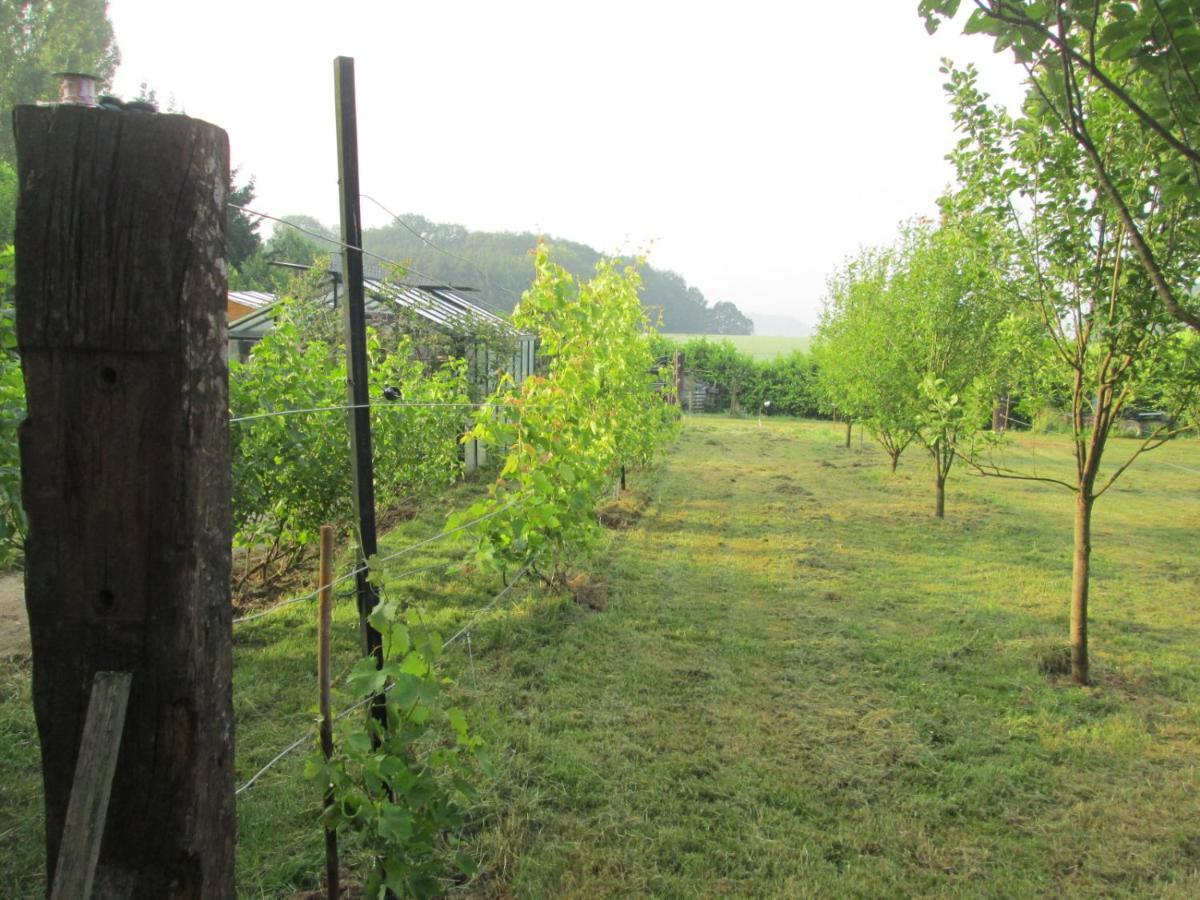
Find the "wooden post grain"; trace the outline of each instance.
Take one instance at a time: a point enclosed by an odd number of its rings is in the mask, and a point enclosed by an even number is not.
[[[21,107],[14,114],[19,180],[16,231],[16,313],[28,414],[20,430],[23,503],[28,516],[25,596],[31,631],[34,707],[42,751],[48,879],[56,870],[92,681],[98,670],[133,673],[124,734],[94,884],[94,897],[232,898],[235,830],[230,579],[231,520],[226,307],[227,136],[216,126],[186,117],[67,106]]]
[[[321,527],[318,581],[318,637],[319,729],[321,749],[327,761],[333,754],[331,691],[331,647],[333,528],[326,525]],[[339,893],[339,872],[337,839],[336,830],[325,828],[325,852],[327,888],[329,900],[336,900]],[[332,786],[327,786],[323,803],[327,809],[334,801]]]
[[[94,678],[85,721],[50,900],[69,900],[92,897],[93,880],[102,842],[111,789],[124,727],[132,676],[128,673],[97,672]]]

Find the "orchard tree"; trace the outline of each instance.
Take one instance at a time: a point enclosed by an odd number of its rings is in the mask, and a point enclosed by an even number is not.
[[[1031,92],[1040,101],[1039,127],[1055,130],[1077,145],[1075,182],[1077,191],[1094,191],[1104,197],[1111,222],[1109,236],[1120,230],[1123,242],[1144,270],[1152,292],[1171,317],[1200,332],[1200,303],[1191,283],[1179,277],[1177,243],[1198,240],[1193,217],[1177,216],[1176,227],[1163,229],[1161,220],[1163,207],[1181,211],[1200,202],[1200,1],[1186,0],[975,0],[964,31],[993,35],[997,51],[1008,47],[1028,72]],[[959,11],[960,0],[921,0],[919,7],[930,32]],[[1142,144],[1138,154],[1114,153],[1109,142],[1112,117],[1121,118],[1123,131],[1135,134]],[[1148,192],[1157,198],[1150,208],[1141,201]]]
[[[945,484],[962,447],[971,443],[987,421],[998,378],[1000,338],[1006,311],[992,265],[992,247],[982,238],[978,224],[965,217],[946,215],[940,227],[917,224],[905,228],[898,264],[888,291],[894,311],[893,352],[907,360],[914,376],[920,379],[915,397],[915,436],[934,462],[935,516],[945,518]]]
[[[818,356],[827,393],[842,411],[865,422],[889,454],[893,468],[905,447],[915,440],[927,450],[934,465],[935,516],[945,517],[945,485],[962,446],[979,431],[994,392],[1001,325],[1006,314],[991,270],[989,250],[969,218],[948,215],[941,226],[919,221],[907,224],[896,247],[864,253],[833,281],[818,335]]]
[[[854,419],[865,425],[887,453],[893,473],[901,455],[916,437],[915,397],[920,382],[904,353],[892,352],[903,335],[898,334],[887,293],[895,252],[889,248],[865,250],[831,278],[813,349],[821,392],[827,408],[845,417],[848,427]]]
[[[1033,86],[1023,117],[1017,121],[990,105],[977,87],[974,69],[959,70],[946,65],[956,124],[963,137],[952,156],[962,189],[945,204],[955,212],[987,217],[1004,229],[1004,238],[990,241],[1002,280],[1014,297],[1012,330],[1023,362],[1021,392],[1033,398],[1069,397],[1075,477],[1065,481],[975,460],[976,467],[986,474],[1055,483],[1075,495],[1074,542],[1070,635],[1073,680],[1086,685],[1089,675],[1087,621],[1094,504],[1140,455],[1161,445],[1183,426],[1167,424],[1152,431],[1116,466],[1100,471],[1108,440],[1126,410],[1153,401],[1173,423],[1195,400],[1200,373],[1198,342],[1179,338],[1180,324],[1161,303],[1151,273],[1140,265],[1128,219],[1108,192],[1081,189],[1078,173],[1087,165],[1088,152],[1060,122],[1052,100]],[[1160,271],[1175,295],[1191,290],[1199,261],[1194,232],[1197,211],[1188,195],[1163,191],[1158,179],[1163,153],[1149,142],[1137,116],[1098,84],[1080,83],[1089,131],[1121,177],[1119,188],[1133,202],[1142,239],[1157,248]]]

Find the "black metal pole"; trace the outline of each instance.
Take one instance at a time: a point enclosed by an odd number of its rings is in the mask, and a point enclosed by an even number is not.
[[[335,60],[335,85],[344,288],[343,318],[347,356],[350,450],[354,484],[354,498],[358,524],[357,557],[357,600],[364,653],[376,656],[382,664],[382,641],[380,633],[369,624],[368,617],[378,602],[378,596],[365,568],[366,560],[377,553],[377,546],[371,426],[369,402],[364,284],[363,267],[354,68],[353,58],[339,57]],[[385,697],[380,693],[372,702],[372,714],[386,726]]]

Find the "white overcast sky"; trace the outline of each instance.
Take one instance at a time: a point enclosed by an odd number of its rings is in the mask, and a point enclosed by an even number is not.
[[[929,210],[951,175],[944,156],[954,140],[937,64],[942,56],[979,64],[983,86],[1010,105],[1020,97],[1020,72],[983,37],[962,37],[955,26],[928,37],[912,0],[841,2],[580,2],[531,2],[230,0],[109,0],[122,60],[114,90],[132,97],[141,81],[229,132],[233,163],[256,179],[259,209],[276,214],[306,213],[335,225],[338,203],[331,60],[342,54],[356,59],[362,189],[395,210],[478,229],[532,231],[587,242],[606,252],[649,248],[652,264],[675,270],[713,301],[730,299],[746,312],[787,314],[815,322],[827,274],[857,246],[890,240],[898,220]],[[384,224],[388,216],[364,203],[366,225]]]

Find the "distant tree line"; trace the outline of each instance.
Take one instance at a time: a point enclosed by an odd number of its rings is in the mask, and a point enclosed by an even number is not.
[[[365,249],[414,268],[412,280],[467,286],[478,289],[480,299],[489,306],[509,313],[533,280],[533,255],[539,237],[530,233],[470,231],[460,225],[435,223],[419,215],[407,215],[400,221],[364,232]],[[704,294],[676,273],[647,265],[642,268],[642,304],[665,332],[704,334],[752,334],[754,323],[731,302],[719,301],[710,305]],[[231,217],[230,244],[231,283],[241,289],[277,290],[289,276],[288,270],[271,264],[278,262],[309,263],[337,246],[286,227],[277,227],[271,239],[263,241],[255,231],[256,221],[236,211]],[[602,255],[592,247],[576,242],[554,239],[547,242],[556,260],[577,279],[590,277]],[[286,220],[335,241],[337,233],[309,216],[290,216]],[[253,180],[233,188],[234,202],[249,206],[253,199]]]

